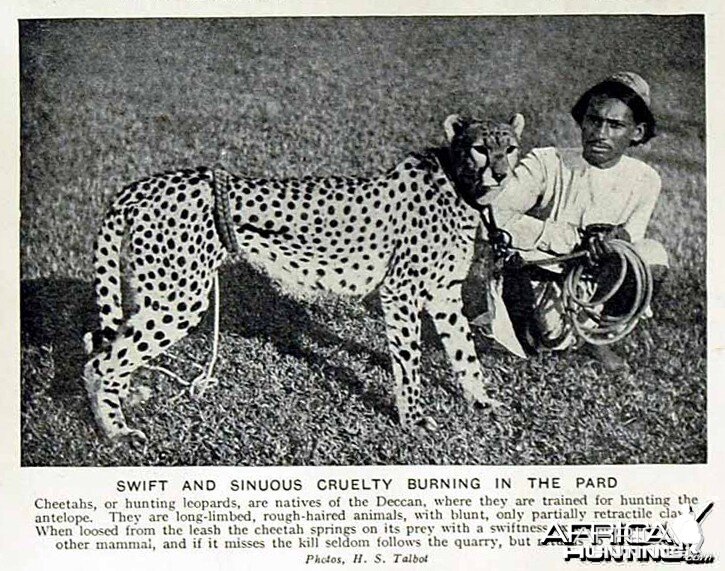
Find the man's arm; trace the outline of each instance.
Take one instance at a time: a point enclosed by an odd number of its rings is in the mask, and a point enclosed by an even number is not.
[[[553,199],[553,189],[547,189],[547,170],[544,162],[547,158],[546,152],[556,153],[553,149],[533,151],[524,158],[504,184],[504,189],[492,203],[494,217],[498,227],[508,232],[512,238],[512,247],[523,250],[539,249],[543,251],[557,253],[568,253],[579,243],[579,235],[577,229],[570,224],[548,220],[544,221],[527,214],[534,206],[546,207]]]
[[[636,183],[635,191],[641,194],[642,198],[628,219],[624,224],[624,228],[627,232],[632,242],[636,242],[643,239],[661,190],[661,180],[658,174],[653,170],[649,170],[646,176]]]

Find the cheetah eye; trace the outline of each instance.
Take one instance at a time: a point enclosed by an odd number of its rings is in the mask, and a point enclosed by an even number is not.
[[[485,145],[477,145],[472,147],[476,152],[486,155],[487,153],[487,149]]]
[[[514,152],[519,148],[517,147],[512,145],[512,146],[507,147],[506,152],[508,154],[510,154]]]

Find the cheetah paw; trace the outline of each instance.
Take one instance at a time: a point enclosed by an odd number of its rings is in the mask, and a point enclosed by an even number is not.
[[[473,389],[466,387],[463,388],[463,395],[467,402],[479,407],[494,410],[502,406],[503,403],[489,396],[482,387],[474,386]]]
[[[401,419],[401,427],[406,431],[413,434],[424,434],[434,432],[438,429],[438,424],[433,418],[425,416],[427,417],[421,417],[417,420],[410,419],[404,420]]]
[[[434,432],[438,430],[438,423],[431,417],[426,416],[420,420],[417,424],[418,428],[426,432]]]

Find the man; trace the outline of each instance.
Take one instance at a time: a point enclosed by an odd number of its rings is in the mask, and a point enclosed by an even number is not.
[[[570,253],[588,239],[586,229],[601,224],[610,225],[599,231],[594,240],[588,240],[587,246],[599,248],[610,238],[629,240],[643,259],[659,276],[668,265],[667,255],[661,244],[644,236],[659,194],[661,185],[659,175],[643,162],[625,155],[627,148],[647,143],[655,134],[655,119],[651,111],[650,90],[645,80],[633,72],[619,72],[592,87],[579,98],[571,112],[581,131],[582,149],[541,148],[532,150],[516,168],[492,203],[495,223],[511,236],[511,246],[519,251],[524,260]],[[504,273],[503,296],[518,341],[531,352],[543,346],[552,349],[562,349],[576,344],[573,334],[562,340],[563,311],[559,276],[542,268],[526,267]],[[608,370],[621,370],[627,363],[609,348],[591,346],[592,351]],[[619,301],[605,306],[604,311],[616,311],[623,302],[621,294]],[[506,319],[500,306],[493,321]]]

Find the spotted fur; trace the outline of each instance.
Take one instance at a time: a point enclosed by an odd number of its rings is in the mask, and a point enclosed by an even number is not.
[[[395,385],[395,400],[401,423],[406,427],[433,424],[421,412],[420,355],[421,312],[430,313],[466,398],[487,403],[483,378],[467,321],[462,312],[461,287],[470,267],[476,233],[480,220],[475,204],[491,185],[502,181],[514,162],[524,119],[517,115],[510,123],[496,124],[450,116],[444,124],[450,146],[408,156],[394,168],[375,178],[332,177],[271,180],[225,174],[231,225],[242,255],[276,279],[306,289],[321,289],[352,296],[363,296],[378,288],[385,319]],[[121,405],[127,395],[132,372],[169,348],[198,324],[209,305],[209,295],[216,272],[229,253],[221,239],[215,216],[215,171],[203,167],[152,176],[129,185],[119,193],[103,221],[95,252],[95,289],[101,322],[85,372],[85,380],[95,417],[106,436],[145,438],[142,432],[128,428]]]

